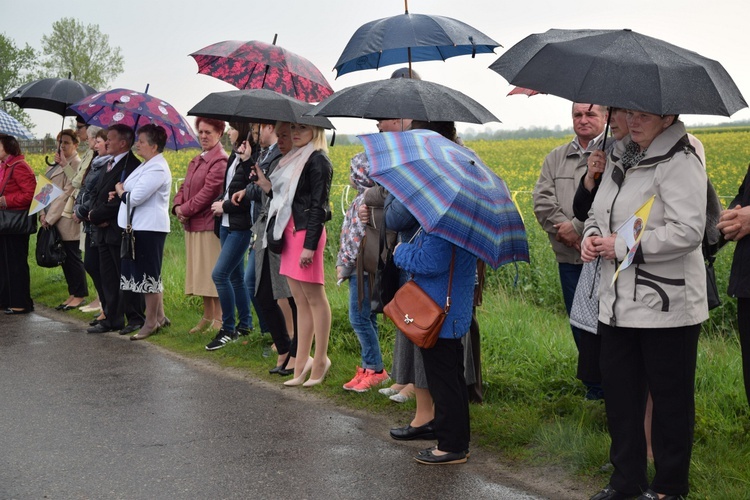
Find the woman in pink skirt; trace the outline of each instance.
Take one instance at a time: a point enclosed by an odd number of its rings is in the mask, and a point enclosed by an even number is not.
[[[293,379],[284,383],[288,386],[302,385],[309,387],[321,383],[330,367],[327,351],[331,322],[331,312],[324,286],[324,250],[326,242],[325,222],[331,218],[329,199],[333,170],[328,155],[324,128],[301,124],[291,124],[292,150],[281,159],[278,166],[271,175],[272,197],[269,209],[269,225],[264,243],[265,248],[269,237],[282,240],[280,274],[286,276],[297,307],[298,323],[298,347]],[[313,339],[315,339],[315,355],[313,359],[309,355]],[[310,378],[304,381],[309,372]]]

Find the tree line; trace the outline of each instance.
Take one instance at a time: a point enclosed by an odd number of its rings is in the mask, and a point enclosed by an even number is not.
[[[68,77],[97,89],[106,89],[109,83],[123,72],[124,62],[120,47],[111,47],[108,35],[101,32],[98,24],[85,25],[75,18],[63,18],[52,23],[51,32],[41,37],[41,50],[37,51],[27,43],[22,48],[4,33],[0,33],[0,97],[5,97],[22,85],[32,80],[44,78],[64,78]],[[0,101],[0,108],[17,119],[28,128],[35,126],[27,113],[14,104]]]

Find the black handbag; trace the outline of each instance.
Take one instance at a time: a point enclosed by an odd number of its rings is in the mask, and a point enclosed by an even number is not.
[[[35,233],[37,228],[36,215],[29,215],[27,210],[0,210],[0,234],[13,235],[25,235]]]
[[[214,224],[213,231],[216,237],[220,239],[220,232],[222,224],[222,216],[220,215],[218,216],[214,216]],[[224,199],[224,195],[222,195],[214,200],[214,202],[221,201],[225,200]]]
[[[379,239],[379,257],[377,267],[377,271],[371,275],[371,309],[373,312],[382,313],[385,307],[393,298],[400,287],[400,270],[395,264],[393,258],[393,250],[396,245],[396,239],[397,233],[389,230],[381,224]]]
[[[722,304],[716,280],[714,264],[716,254],[720,248],[720,244],[711,245],[709,239],[707,231],[704,231],[704,235],[702,245],[702,251],[704,259],[706,275],[706,292],[708,307],[709,311],[715,308]]]
[[[24,235],[36,233],[37,228],[36,215],[29,215],[27,210],[9,210],[0,210],[0,234],[15,235]],[[4,194],[8,181],[12,176],[15,169],[15,162],[10,167],[10,172],[6,175],[2,190],[0,190],[0,197]]]
[[[66,255],[59,232],[55,226],[50,226],[46,227],[40,227],[37,234],[36,255],[37,264],[41,267],[52,268],[62,265],[65,261]]]
[[[282,251],[283,243],[283,236],[279,239],[274,239],[273,233],[276,219],[275,213],[268,221],[266,228],[267,246],[268,250],[279,255]]]
[[[130,199],[128,193],[126,206],[127,212],[127,223],[122,235],[120,250],[120,258],[124,260],[135,260],[135,238],[132,226],[132,218],[135,208],[130,211]]]
[[[706,277],[706,286],[708,309],[711,310],[721,305],[722,303],[720,297],[715,274],[715,269],[713,265],[715,258],[712,257],[705,261]]]

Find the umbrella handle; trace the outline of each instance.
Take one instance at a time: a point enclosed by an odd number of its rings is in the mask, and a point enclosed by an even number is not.
[[[606,147],[606,142],[610,127],[611,112],[608,112],[608,116],[605,128],[602,144],[601,150],[604,151]],[[601,175],[601,173],[595,173],[594,176],[594,180],[598,179]]]
[[[54,162],[50,162],[48,156],[45,156],[45,163],[49,166],[53,166],[57,164]]]

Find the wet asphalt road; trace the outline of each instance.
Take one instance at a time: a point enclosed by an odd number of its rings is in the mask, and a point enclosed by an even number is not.
[[[456,466],[422,466],[410,458],[430,442],[395,443],[387,435],[388,422],[381,417],[341,409],[299,388],[283,388],[201,361],[183,358],[146,342],[133,343],[115,333],[88,336],[81,322],[71,321],[52,311],[39,311],[28,316],[0,316],[0,458],[0,499],[95,499],[114,498],[141,499],[211,498],[380,499],[463,498],[523,499],[542,498],[499,483],[513,483],[495,464],[491,456],[475,448],[468,464]]]

